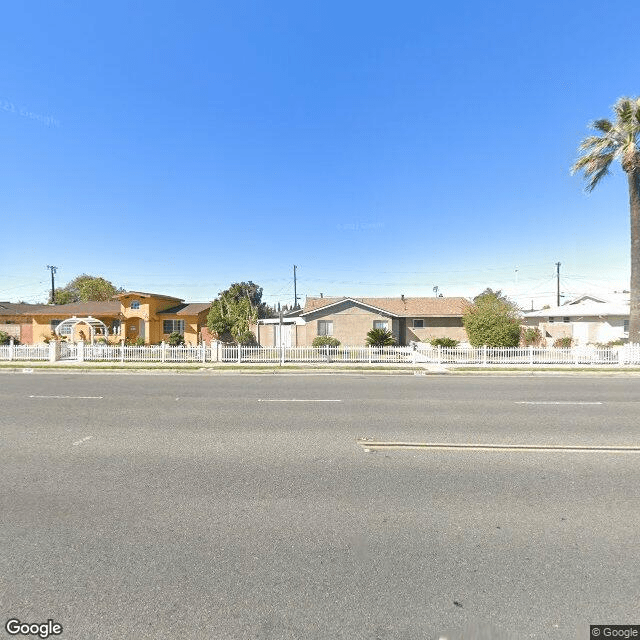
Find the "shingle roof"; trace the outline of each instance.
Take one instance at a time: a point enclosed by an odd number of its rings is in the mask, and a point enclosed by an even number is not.
[[[346,300],[356,301],[368,306],[385,311],[399,317],[419,317],[423,316],[446,317],[458,317],[463,315],[470,301],[462,297],[408,297],[403,298],[357,298],[353,297],[317,298],[307,297],[302,315],[310,313]]]
[[[22,315],[47,316],[62,316],[66,315],[83,317],[90,316],[118,316],[121,310],[121,303],[115,300],[103,301],[77,302],[59,305],[35,305],[34,309],[25,311]]]
[[[22,315],[31,313],[33,309],[39,308],[41,305],[32,304],[26,303],[15,303],[0,301],[0,315],[4,316],[13,315]]]
[[[182,315],[188,315],[193,316],[197,315],[203,311],[207,310],[211,307],[211,303],[185,303],[157,312],[157,315],[171,314]]]

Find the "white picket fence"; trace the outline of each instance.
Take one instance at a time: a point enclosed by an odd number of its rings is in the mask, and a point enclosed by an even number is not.
[[[616,347],[600,347],[590,346],[566,348],[517,347],[513,348],[471,347],[458,347],[452,348],[436,347],[423,343],[411,343],[417,354],[417,362],[442,364],[495,365],[597,365],[606,364],[611,365],[640,364],[640,344],[628,344]]]
[[[397,363],[463,365],[640,365],[640,344],[628,344],[616,347],[595,347],[554,348],[520,347],[516,348],[462,347],[451,348],[435,347],[425,343],[412,343],[408,346],[396,347],[281,347],[240,346],[214,342],[210,346],[200,345],[170,346],[166,344],[142,346],[73,344],[63,342],[58,344],[0,345],[0,361],[52,361],[61,360],[78,361],[184,363],[194,362],[257,363],[382,363]]]
[[[0,345],[0,360],[14,360],[28,361],[49,360],[49,345],[45,344],[36,344],[34,345]]]
[[[243,346],[222,344],[220,360],[224,362],[263,362],[267,363],[278,362],[341,362],[378,363],[392,363],[415,362],[414,350],[410,347],[328,347],[275,347]]]

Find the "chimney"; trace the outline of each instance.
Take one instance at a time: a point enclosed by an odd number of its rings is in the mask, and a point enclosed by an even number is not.
[[[323,294],[321,291],[320,296],[321,300],[323,298]]]

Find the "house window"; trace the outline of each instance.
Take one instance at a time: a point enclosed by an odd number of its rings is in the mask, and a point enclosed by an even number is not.
[[[554,323],[555,321],[555,317],[549,317],[548,320],[549,323]]]
[[[570,317],[563,317],[563,322],[565,323],[569,323],[570,321]]]
[[[318,336],[333,336],[333,321],[319,320],[317,324],[318,328]]]
[[[626,318],[623,322],[623,332],[628,335],[629,329],[629,320],[627,319]]]
[[[139,310],[140,308],[140,301],[136,300],[135,300],[131,302],[131,309],[134,310]]]
[[[424,328],[424,320],[422,319],[414,319],[413,322],[413,328]]]
[[[72,331],[72,325],[65,325],[61,331],[59,335],[70,336]],[[55,335],[55,330],[62,321],[60,320],[51,320],[50,323],[51,333]]]
[[[388,321],[374,321],[373,324],[373,328],[375,329],[388,330]]]
[[[184,320],[163,320],[163,334],[169,334],[177,332],[184,335]]]

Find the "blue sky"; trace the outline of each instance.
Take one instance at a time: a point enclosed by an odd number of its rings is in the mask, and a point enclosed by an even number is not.
[[[298,265],[298,292],[303,295],[406,296],[431,295],[436,284],[444,295],[474,295],[488,286],[503,289],[526,308],[553,299],[555,262],[560,261],[564,293],[628,288],[629,218],[626,179],[619,167],[591,196],[584,195],[582,180],[568,172],[590,120],[610,116],[610,107],[620,95],[637,95],[637,39],[624,35],[625,25],[639,24],[640,2],[623,0],[610,12],[592,0],[527,3],[463,0],[456,2],[246,2],[155,2],[55,3],[41,1],[5,4],[0,22],[0,209],[6,226],[0,256],[0,300],[45,301],[50,280],[46,265],[57,265],[59,285],[82,273],[102,276],[121,286],[206,302],[234,281],[253,280],[262,286],[268,303],[293,301],[293,264]]]

